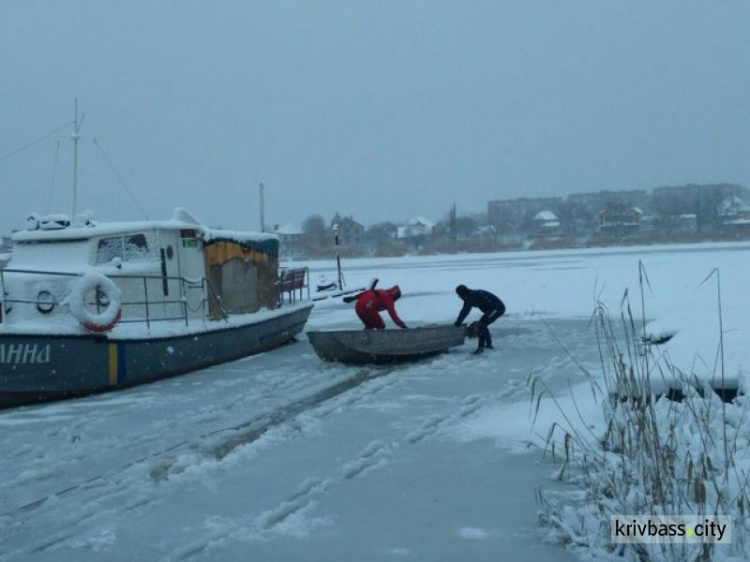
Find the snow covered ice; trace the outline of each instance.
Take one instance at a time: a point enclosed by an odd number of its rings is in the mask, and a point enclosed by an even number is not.
[[[553,479],[558,467],[539,453],[549,427],[560,415],[545,398],[535,423],[526,380],[533,371],[564,404],[572,387],[578,407],[593,427],[601,422],[601,412],[584,381],[579,364],[595,372],[600,358],[589,320],[597,297],[617,316],[625,288],[635,303],[640,260],[649,275],[646,315],[654,332],[676,329],[676,336],[666,346],[674,362],[710,374],[714,364],[718,334],[716,287],[712,279],[700,285],[715,267],[721,272],[727,370],[744,386],[750,351],[735,342],[747,341],[746,266],[750,244],[726,244],[670,247],[356,260],[344,263],[349,286],[365,286],[376,275],[382,287],[399,284],[405,296],[396,305],[399,314],[409,326],[454,320],[461,306],[452,289],[460,283],[493,291],[505,301],[509,312],[491,327],[497,349],[474,358],[472,343],[434,359],[396,367],[350,367],[320,362],[303,336],[299,342],[268,353],[126,391],[0,412],[0,561],[23,560],[196,560],[573,560],[561,545],[543,541],[548,532],[538,524],[534,489],[564,487]],[[307,329],[357,327],[352,306],[335,299],[317,304]],[[311,262],[311,277],[332,272],[331,263]]]

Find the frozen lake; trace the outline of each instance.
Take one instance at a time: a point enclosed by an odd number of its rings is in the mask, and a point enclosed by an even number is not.
[[[679,311],[681,303],[705,300],[700,283],[716,267],[720,268],[730,324],[744,330],[744,288],[750,245],[735,245],[360,260],[345,262],[348,286],[361,286],[378,276],[382,288],[398,283],[404,294],[396,309],[408,325],[453,321],[461,306],[452,289],[459,283],[496,292],[506,303],[509,313],[492,326],[496,350],[471,356],[473,340],[450,354],[401,367],[349,367],[320,363],[303,335],[298,342],[268,353],[161,382],[116,393],[0,412],[0,560],[220,560],[558,560],[572,557],[559,546],[545,543],[537,523],[536,486],[554,487],[554,466],[539,453],[537,433],[546,433],[546,407],[535,429],[526,378],[533,372],[561,395],[584,380],[579,365],[595,370],[600,358],[588,320],[597,297],[618,313],[624,289],[638,293],[639,261],[648,273],[651,287],[647,316],[659,319]],[[337,301],[320,302],[307,325],[311,329],[358,326],[352,307]],[[330,264],[313,263],[313,275],[331,272]]]

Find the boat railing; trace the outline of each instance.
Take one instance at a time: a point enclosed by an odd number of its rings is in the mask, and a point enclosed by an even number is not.
[[[223,304],[223,301],[221,297],[217,292],[209,279],[204,277],[205,286],[207,290],[204,294],[208,295],[208,300],[210,304],[216,311],[220,319],[227,321],[229,317],[229,314]]]
[[[192,319],[204,320],[207,316],[209,301],[216,305],[223,318],[227,316],[217,295],[205,277],[190,279],[178,276],[146,275],[124,275],[111,275],[112,279],[118,282],[123,296],[121,304],[123,312],[120,323],[145,323],[149,329],[154,322],[178,321],[188,323]],[[6,292],[7,279],[11,274],[32,275],[39,275],[47,280],[51,277],[61,277],[70,278],[83,277],[82,273],[7,268],[0,270],[0,308],[4,313],[0,319],[7,315],[16,304],[36,306],[38,311],[43,314],[48,314],[66,299],[58,299],[48,291],[40,291],[35,298],[24,298],[12,297]],[[161,293],[156,299],[157,287],[174,287],[175,283],[179,287],[175,297],[168,297]],[[93,298],[85,303],[100,312],[107,305],[96,294]],[[200,291],[200,298],[189,298],[192,291]]]

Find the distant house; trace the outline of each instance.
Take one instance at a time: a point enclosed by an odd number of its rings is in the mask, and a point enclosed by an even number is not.
[[[497,234],[496,229],[493,225],[482,225],[477,227],[475,235],[476,239],[487,240],[492,240],[496,239]]]
[[[291,224],[287,224],[280,227],[276,226],[273,231],[279,238],[279,251],[282,256],[294,258],[299,256],[301,252],[301,245],[304,233],[301,229]]]
[[[355,220],[354,220],[352,216],[344,217],[337,216],[333,219],[331,227],[337,229],[340,244],[345,245],[358,245],[364,243],[365,233],[365,226]]]
[[[421,216],[415,216],[408,220],[406,225],[398,227],[397,236],[400,239],[431,235],[436,225],[431,220]]]
[[[563,199],[558,197],[546,198],[521,198],[509,200],[495,200],[487,202],[487,221],[495,227],[497,233],[503,234],[518,233],[522,232],[525,226],[529,226],[529,220],[540,212],[549,209],[557,209],[563,204]]]
[[[737,196],[729,196],[722,201],[719,206],[717,212],[721,226],[725,229],[742,230],[750,229],[750,206]]]
[[[643,212],[637,207],[629,207],[622,205],[613,205],[601,211],[597,214],[598,228],[600,233],[608,235],[622,236],[639,231],[643,218]]]
[[[550,237],[559,236],[561,233],[561,227],[560,220],[554,212],[548,210],[544,210],[539,212],[533,217],[532,222],[533,225],[531,235],[538,237]]]

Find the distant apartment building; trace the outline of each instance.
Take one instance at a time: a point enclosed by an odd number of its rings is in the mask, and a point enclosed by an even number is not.
[[[566,198],[523,198],[488,201],[488,222],[493,225],[499,235],[538,236],[543,232],[557,232],[572,236],[586,236],[597,232],[622,235],[643,231],[698,231],[722,228],[733,220],[737,229],[744,228],[744,205],[750,201],[750,189],[734,184],[690,184],[680,186],[655,188],[651,191],[643,190],[631,190],[584,192],[571,194]],[[554,221],[544,220],[551,214],[558,217],[558,224],[553,227]],[[721,203],[731,201],[729,209],[721,210]]]
[[[653,196],[670,197],[674,199],[686,199],[694,201],[698,198],[709,199],[717,198],[720,202],[728,197],[737,197],[746,201],[750,196],[750,190],[743,186],[735,184],[724,184],[690,184],[679,186],[658,187],[653,189]]]
[[[750,201],[750,190],[742,186],[734,184],[690,184],[686,185],[654,188],[652,197],[655,213],[659,215],[666,224],[674,217],[689,215],[695,215],[696,230],[700,231],[715,229],[721,225],[720,209],[721,203],[732,197],[744,202]]]
[[[578,206],[583,209],[592,216],[596,216],[604,209],[609,207],[622,206],[632,208],[637,208],[643,211],[649,210],[651,206],[650,194],[645,190],[608,191],[604,190],[596,192],[574,193],[569,195],[566,200],[568,204]]]

